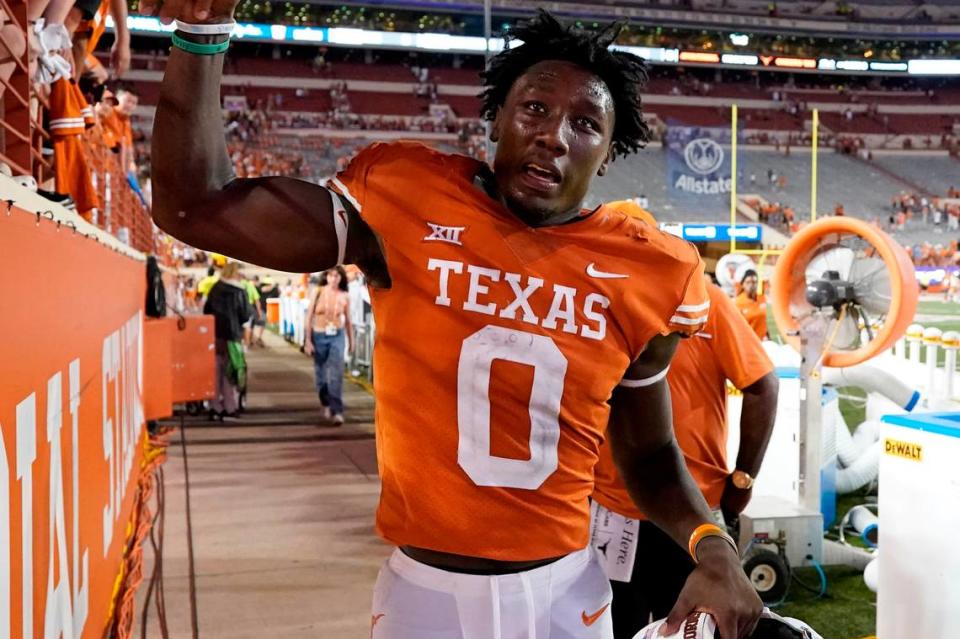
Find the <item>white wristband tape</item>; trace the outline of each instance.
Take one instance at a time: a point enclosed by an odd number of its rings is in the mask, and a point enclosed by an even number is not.
[[[235,21],[223,23],[211,23],[207,24],[189,23],[176,20],[176,29],[184,33],[199,35],[228,35],[232,33],[236,25]]]
[[[669,366],[668,366],[660,372],[650,377],[641,379],[623,379],[619,384],[619,386],[631,388],[638,388],[652,385],[663,379],[667,374],[669,370]]]
[[[338,244],[338,252],[337,265],[343,264],[345,256],[349,219],[347,211],[339,195],[333,191],[329,191],[331,198],[334,225]]]

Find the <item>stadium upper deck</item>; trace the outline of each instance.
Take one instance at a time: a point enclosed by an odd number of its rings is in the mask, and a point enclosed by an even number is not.
[[[646,110],[655,122],[670,119],[697,126],[721,126],[729,122],[729,105],[740,105],[742,125],[749,132],[802,137],[809,131],[810,109],[819,108],[824,135],[882,136],[867,140],[868,145],[903,148],[908,136],[922,136],[908,143],[919,148],[948,148],[960,122],[960,86],[948,80],[929,78],[869,78],[766,74],[709,69],[656,67],[644,98]],[[330,88],[341,85],[350,107],[342,110],[359,115],[400,116],[427,116],[432,105],[448,106],[456,118],[474,118],[478,112],[479,71],[483,60],[477,56],[413,55],[407,53],[330,50],[320,53],[314,48],[246,44],[236,47],[227,62],[224,94],[244,95],[250,103],[273,99],[277,110],[305,113],[328,113],[335,109],[330,98]],[[137,56],[130,78],[138,83],[145,104],[156,104],[163,57]],[[273,54],[263,57],[265,47]]]

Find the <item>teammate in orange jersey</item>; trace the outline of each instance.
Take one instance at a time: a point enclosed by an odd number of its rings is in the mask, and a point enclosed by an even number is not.
[[[658,228],[655,219],[651,213],[642,207],[636,201],[632,200],[623,200],[608,202],[606,206],[613,209],[640,220],[655,228]]]
[[[751,269],[744,272],[740,284],[740,291],[735,300],[736,305],[749,325],[760,339],[765,339],[768,333],[767,322],[767,308],[766,297],[758,292],[759,283],[757,271]]]
[[[772,364],[761,343],[722,288],[709,284],[710,316],[704,328],[678,346],[667,377],[672,401],[675,433],[689,469],[711,509],[728,522],[737,517],[750,500],[753,478],[757,475],[775,422],[778,382]],[[631,639],[651,620],[666,617],[675,604],[688,574],[695,568],[691,558],[672,539],[644,517],[631,500],[615,468],[609,445],[603,444],[596,472],[591,543],[599,550],[614,592],[612,608],[615,637]],[[740,419],[740,445],[733,474],[727,470],[726,380],[743,391],[743,406]],[[648,574],[656,574],[658,579],[650,580]]]
[[[609,583],[588,543],[590,493],[600,444],[607,430],[634,499],[681,544],[689,543],[699,562],[684,590],[689,610],[678,610],[675,624],[696,607],[716,613],[725,638],[743,637],[762,610],[729,538],[710,525],[711,513],[687,471],[673,435],[665,373],[680,336],[701,329],[709,307],[696,248],[610,209],[581,210],[592,176],[604,173],[612,157],[639,149],[648,137],[637,99],[647,74],[643,62],[629,54],[607,50],[619,28],[588,34],[566,30],[547,14],[542,15],[511,33],[525,44],[499,53],[484,76],[483,113],[493,121],[492,139],[498,143],[494,167],[411,143],[376,144],[361,152],[327,188],[285,177],[234,179],[224,140],[219,97],[222,57],[172,49],[162,88],[153,139],[154,217],[162,228],[196,246],[286,271],[313,272],[344,262],[357,264],[367,276],[378,330],[375,358],[378,463],[383,484],[376,530],[398,548],[381,571],[375,590],[372,635],[377,639],[526,637],[611,638]],[[225,22],[232,14],[235,0],[143,0],[142,12],[189,21]],[[180,30],[179,37],[209,44],[225,41],[226,35],[192,35]],[[631,419],[615,419],[607,429],[610,395]]]

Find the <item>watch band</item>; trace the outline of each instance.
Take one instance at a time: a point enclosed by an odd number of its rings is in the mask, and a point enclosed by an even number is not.
[[[747,472],[737,469],[731,473],[731,480],[735,487],[742,490],[748,490],[752,488],[755,482],[755,478]]]

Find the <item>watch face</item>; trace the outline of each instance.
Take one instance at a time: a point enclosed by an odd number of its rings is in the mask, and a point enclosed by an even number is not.
[[[737,471],[733,473],[732,478],[733,484],[740,489],[748,489],[752,487],[753,481],[751,477],[748,474],[741,471]]]

